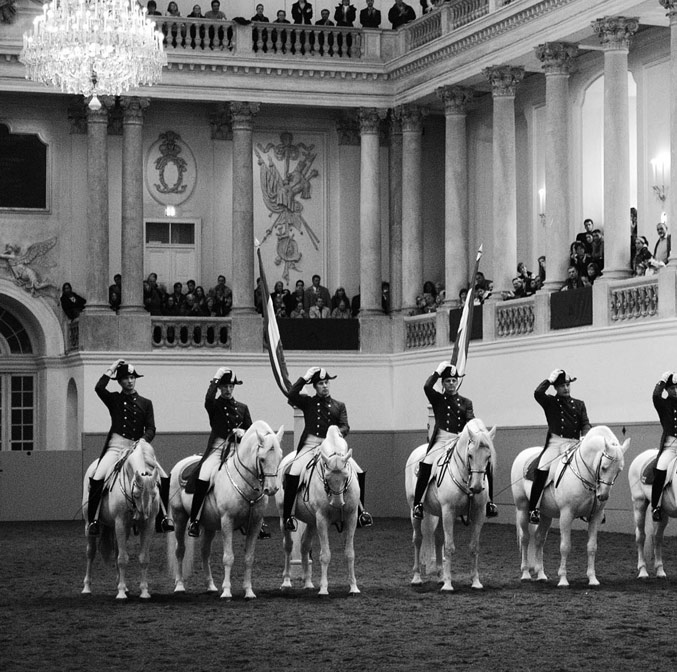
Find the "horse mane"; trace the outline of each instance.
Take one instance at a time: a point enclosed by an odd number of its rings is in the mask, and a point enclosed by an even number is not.
[[[614,443],[618,443],[618,440],[614,433],[610,430],[608,426],[604,425],[599,425],[591,428],[585,438],[589,437],[593,438],[599,436],[610,441]]]
[[[241,440],[244,441],[246,437],[257,432],[257,429],[262,435],[266,435],[274,432],[270,426],[266,421],[262,420],[255,420],[252,424],[245,432]]]
[[[151,444],[143,439],[139,439],[138,446],[142,454],[145,465],[151,469],[155,469],[158,465],[156,456]]]
[[[490,447],[491,457],[491,462],[495,470],[496,469],[497,461],[497,454],[492,440],[489,434],[489,430],[480,418],[473,418],[466,424],[465,428],[469,433],[472,429],[473,433],[482,435]]]

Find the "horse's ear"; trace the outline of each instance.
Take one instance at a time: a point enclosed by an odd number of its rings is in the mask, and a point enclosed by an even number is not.
[[[256,431],[258,442],[259,444],[263,443],[265,435],[258,429],[256,429]]]
[[[284,425],[282,425],[276,434],[276,437],[279,443],[281,444],[284,434]]]
[[[346,463],[351,459],[352,455],[352,449],[348,449],[347,453],[345,455],[345,459]]]
[[[621,446],[622,453],[625,454],[630,445],[631,441],[631,437],[628,437],[623,443]]]
[[[489,436],[491,439],[493,441],[495,437],[497,429],[497,426],[495,426],[490,430],[489,431]]]

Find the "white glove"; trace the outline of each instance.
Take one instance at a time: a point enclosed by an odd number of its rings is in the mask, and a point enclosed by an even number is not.
[[[671,376],[673,376],[673,372],[669,371],[665,371],[662,375],[660,379],[661,382],[666,383]]]
[[[240,439],[244,436],[245,432],[245,430],[241,428],[237,428],[233,430],[233,434],[238,438]]]
[[[218,381],[230,370],[226,367],[220,367],[215,373],[213,377],[213,381]]]
[[[435,371],[439,376],[441,376],[443,371],[447,368],[451,366],[450,362],[445,360],[440,363],[437,367]]]
[[[304,375],[303,377],[306,382],[310,382],[314,374],[320,371],[320,367],[312,367],[308,369],[308,370]]]
[[[117,370],[119,366],[125,363],[124,359],[119,359],[113,362],[109,368],[105,373],[110,378],[114,378]]]
[[[548,378],[548,381],[552,384],[554,384],[555,380],[559,377],[559,375],[563,373],[563,369],[557,369],[552,372]]]

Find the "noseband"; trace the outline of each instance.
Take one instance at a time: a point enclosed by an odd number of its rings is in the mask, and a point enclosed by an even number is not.
[[[234,453],[233,465],[236,471],[245,482],[253,491],[253,496],[247,496],[240,486],[234,480],[229,469],[228,460],[225,464],[225,469],[229,479],[235,490],[252,506],[258,502],[266,495],[263,491],[263,485],[266,478],[273,478],[277,476],[277,473],[269,473],[265,471],[264,461],[261,457],[256,459],[256,470],[250,469],[242,460],[239,453],[240,444],[238,443]],[[247,479],[247,474],[253,476],[258,485],[253,484]],[[259,442],[256,447],[256,453],[263,447],[263,443]],[[253,499],[251,498],[258,493],[261,493]]]
[[[613,456],[606,452],[606,446],[602,452],[594,474],[592,469],[588,465],[580,456],[580,450],[576,450],[574,457],[570,464],[571,469],[574,474],[583,484],[585,488],[592,492],[596,491],[598,485],[604,485],[612,487],[621,471],[617,471],[611,482],[603,480],[601,473],[602,459],[607,458],[611,463],[615,462],[618,458]],[[589,479],[582,475],[578,466],[579,462],[584,465],[588,473]]]
[[[473,474],[486,474],[487,469],[480,470],[471,468],[471,448],[473,444],[479,446],[480,444],[471,437],[469,437],[466,449],[466,459],[464,463],[456,448],[454,450],[453,459],[459,470],[465,470],[468,476],[465,483],[459,480],[455,475],[453,470],[449,470],[450,476],[459,489],[470,497],[474,495],[469,487]]]
[[[346,478],[342,489],[337,491],[333,490],[328,482],[326,474],[327,468],[323,459],[321,465],[321,472],[320,476],[323,482],[324,489],[328,498],[335,496],[340,496],[346,493],[353,479],[353,469],[349,470],[349,474]],[[328,457],[330,458],[338,455],[338,453],[333,453]]]

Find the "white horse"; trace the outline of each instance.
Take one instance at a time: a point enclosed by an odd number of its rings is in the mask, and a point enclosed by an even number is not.
[[[531,462],[542,452],[542,447],[528,448],[519,453],[512,466],[511,475],[512,488],[516,509],[516,523],[518,544],[521,552],[521,581],[532,580],[531,570],[541,582],[547,580],[543,565],[543,548],[553,518],[560,518],[560,552],[561,560],[558,572],[560,587],[568,587],[566,562],[571,548],[571,527],[575,518],[584,517],[589,521],[587,549],[588,561],[587,570],[588,586],[599,586],[595,571],[595,557],[597,549],[597,533],[604,516],[604,509],[614,483],[624,466],[624,455],[630,443],[629,437],[621,446],[611,430],[605,426],[593,427],[577,447],[552,463],[550,470],[550,476],[542,495],[540,510],[540,522],[535,532],[534,567],[529,566],[529,500],[532,484],[525,476]]]
[[[296,518],[307,525],[301,537],[301,551],[304,589],[313,589],[310,555],[313,538],[318,535],[320,544],[321,579],[319,595],[328,595],[328,569],[331,558],[329,528],[333,524],[345,534],[344,551],[347,563],[350,595],[359,594],[354,569],[354,534],[356,529],[359,504],[359,486],[355,469],[351,461],[351,453],[337,426],[332,425],[327,432],[327,436],[318,448],[296,459],[304,460],[296,504]],[[283,515],[284,491],[280,488],[276,497],[280,518],[280,526],[284,536],[283,544],[285,555],[282,590],[291,588],[291,558],[293,547],[292,533],[285,529]],[[286,468],[296,457],[296,453],[289,453],[282,461],[279,471],[279,480],[282,485]]]
[[[210,565],[211,545],[217,530],[221,530],[223,541],[223,557],[224,575],[220,598],[231,599],[231,570],[234,562],[233,543],[233,531],[240,529],[246,532],[243,586],[246,599],[256,599],[251,580],[257,539],[269,499],[277,490],[277,470],[282,457],[281,443],[284,427],[275,434],[266,422],[260,420],[253,423],[243,436],[236,448],[211,478],[213,486],[205,499],[200,518],[200,523],[203,530],[201,552],[208,592],[217,592]],[[193,495],[185,492],[185,483],[180,477],[186,466],[199,461],[199,456],[192,456],[179,461],[171,471],[170,492],[170,506],[175,526],[175,593],[185,593],[183,566],[186,549],[185,533],[190,513]]]
[[[154,531],[155,520],[160,504],[158,483],[159,472],[154,451],[150,444],[142,439],[136,443],[135,447],[124,455],[105,477],[105,487],[100,506],[99,520],[101,531],[99,547],[103,559],[108,563],[113,552],[117,551],[116,564],[118,579],[116,599],[123,600],[127,598],[127,590],[125,574],[129,559],[127,544],[132,529],[140,536],[138,561],[141,569],[140,592],[141,599],[150,599],[148,584],[149,551]],[[87,538],[87,565],[82,594],[91,594],[91,571],[96,552],[97,537],[87,535],[87,525],[85,531]],[[98,463],[97,459],[86,471],[83,488],[83,510],[87,511],[90,478],[94,473]]]
[[[493,443],[497,427],[489,431],[482,420],[475,418],[466,424],[452,452],[441,449],[436,457],[432,478],[422,502],[426,515],[423,521],[412,517],[414,558],[412,585],[421,585],[421,549],[424,542],[426,547],[432,547],[434,538],[438,576],[441,576],[443,584],[441,590],[445,592],[453,591],[451,580],[451,556],[455,552],[454,535],[455,520],[459,515],[467,516],[471,524],[470,549],[474,559],[471,584],[474,589],[483,589],[479,576],[479,541],[482,527],[486,519],[486,506],[488,499],[486,484],[486,473],[491,461],[495,466],[495,453]],[[419,462],[425,457],[427,444],[423,444],[413,451],[407,461],[405,469],[405,480],[406,494],[410,509],[412,509]],[[442,520],[442,527],[438,526],[440,516]]]
[[[646,539],[645,529],[646,521],[646,514],[651,498],[652,485],[645,483],[644,473],[647,467],[658,455],[658,449],[649,449],[639,454],[631,463],[628,474],[633,506],[635,526],[635,536],[638,558],[637,566],[638,570],[638,578],[648,578],[644,548]],[[661,502],[662,518],[660,522],[652,522],[653,528],[652,539],[653,543],[654,565],[657,578],[666,578],[662,556],[664,533],[670,518],[677,517],[677,460],[673,460],[669,465],[667,472],[666,483]]]

